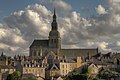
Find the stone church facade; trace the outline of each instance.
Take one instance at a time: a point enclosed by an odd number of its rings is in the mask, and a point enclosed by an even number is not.
[[[32,44],[30,46],[30,54],[29,56],[34,58],[39,57],[45,56],[50,52],[54,53],[55,55],[61,57],[59,56],[64,57],[62,56],[71,57],[75,57],[77,56],[86,57],[90,55],[92,55],[90,56],[94,55],[98,53],[98,48],[90,49],[62,49],[61,46],[61,39],[60,34],[58,30],[57,20],[56,22],[57,17],[54,9],[53,20],[53,22],[51,24],[51,31],[49,33],[48,39],[42,40],[34,40]]]

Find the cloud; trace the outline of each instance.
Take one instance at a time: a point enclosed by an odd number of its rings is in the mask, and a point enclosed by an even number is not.
[[[47,19],[51,16],[51,12],[44,6],[37,4],[33,4],[35,5],[29,5],[29,6],[24,9],[26,10],[21,10],[17,12],[15,12],[8,16],[4,18],[4,23],[6,24],[0,24],[0,39],[2,46],[0,47],[3,51],[5,49],[8,54],[10,49],[13,53],[23,53],[24,52],[28,54],[28,47],[29,47],[33,40],[34,39],[39,38],[44,39],[48,37],[48,34],[50,30],[51,25],[50,27],[51,22],[50,19]],[[25,51],[26,49],[27,51]],[[21,49],[21,52],[20,51]]]
[[[110,51],[118,51],[119,45],[119,40],[118,42],[120,34],[120,28],[119,30],[120,24],[120,16],[119,3],[113,2],[115,3],[110,3],[109,1],[109,10],[105,10],[105,8],[99,5],[98,4],[98,8],[96,8],[96,10],[98,9],[98,13],[103,15],[101,15],[95,16],[97,15],[92,16],[88,19],[81,17],[80,13],[76,12],[77,11],[72,11],[72,6],[65,2],[66,1],[61,0],[55,1],[57,0],[50,0],[52,1],[48,3],[51,4],[53,4],[60,9],[64,11],[64,10],[68,13],[63,17],[62,18],[59,14],[59,11],[57,11],[57,17],[58,27],[61,34],[62,42],[62,47],[65,48],[95,48],[99,47],[101,51],[105,52]],[[1,23],[0,26],[0,50],[3,50],[7,52],[5,53],[11,53],[24,54],[28,54],[30,44],[32,43],[34,39],[48,39],[48,35],[51,28],[52,16],[52,12],[43,5],[39,4],[31,4],[33,5],[29,5],[23,10],[21,10],[17,12],[12,13],[12,14],[4,18],[4,24]],[[59,1],[61,5],[56,5],[55,3],[59,4],[58,3]],[[108,11],[107,14],[103,14],[107,12],[105,11]]]
[[[1,41],[3,42],[7,45],[13,47],[20,47],[16,49],[17,50],[10,49],[14,52],[19,53],[19,48],[21,48],[21,51],[28,50],[27,48],[29,47],[33,40],[34,39],[38,38],[40,39],[44,39],[48,38],[48,35],[51,27],[51,23],[52,19],[51,20],[52,14],[53,13],[46,8],[46,7],[39,4],[32,4],[34,5],[29,5],[29,6],[24,9],[26,10],[21,10],[17,12],[12,13],[11,15],[4,18],[5,25],[4,26],[6,25],[6,30],[8,31],[1,30],[5,33],[1,33],[4,38],[3,39],[7,38],[5,37],[7,33],[12,33],[8,36],[7,37],[9,41],[10,38],[11,42],[7,41]],[[79,39],[80,40],[88,39],[90,38],[86,30],[86,26],[90,26],[89,21],[88,21],[84,18],[81,17],[80,14],[75,11],[71,12],[73,13],[69,13],[66,17],[59,17],[57,14],[58,18],[59,30],[61,34],[62,39],[62,43],[65,45],[69,45],[68,46],[73,48],[74,47],[79,47],[81,46],[75,44],[80,43]],[[11,39],[10,37],[12,37],[12,41]],[[70,45],[71,43],[71,47]]]
[[[107,12],[103,6],[102,5],[98,5],[97,9],[96,7],[96,12],[101,15],[102,14],[106,14]]]
[[[116,2],[120,2],[119,0],[110,0],[108,1],[112,3]]]
[[[108,52],[113,50],[107,47],[110,46],[108,45],[110,44],[104,41],[101,42],[88,42],[88,46],[92,47],[93,46],[97,46],[98,47],[100,51],[107,51]]]
[[[52,3],[53,7],[64,10],[64,11],[68,10],[67,11],[73,10],[72,9],[71,5],[67,3],[63,0],[50,0],[50,3]]]

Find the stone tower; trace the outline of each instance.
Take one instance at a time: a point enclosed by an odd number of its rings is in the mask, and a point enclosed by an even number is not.
[[[56,16],[55,9],[54,9],[53,22],[51,23],[51,27],[52,27],[50,32],[49,33],[49,49],[57,53],[58,53],[61,48],[61,39],[60,34],[58,30],[58,27],[56,19],[57,17]]]

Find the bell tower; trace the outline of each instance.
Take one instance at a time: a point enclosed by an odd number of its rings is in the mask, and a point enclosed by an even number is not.
[[[51,24],[51,31],[49,33],[49,49],[54,51],[54,52],[58,53],[61,48],[61,39],[60,34],[58,30],[58,25],[56,19],[56,17],[57,19],[55,10],[54,8],[53,20]]]

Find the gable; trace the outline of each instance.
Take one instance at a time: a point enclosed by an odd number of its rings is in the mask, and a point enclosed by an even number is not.
[[[54,52],[53,51],[49,51],[46,56],[48,60],[48,58],[50,58],[54,59],[55,55],[56,56]]]
[[[60,69],[56,66],[58,65],[53,64],[53,65],[50,70],[58,70]]]
[[[64,80],[60,77],[58,77],[57,80]]]

